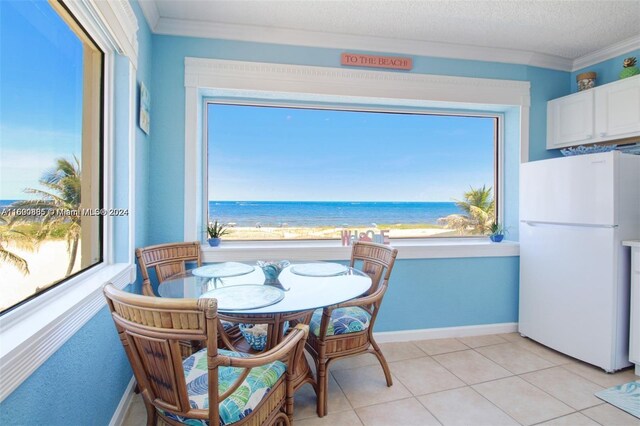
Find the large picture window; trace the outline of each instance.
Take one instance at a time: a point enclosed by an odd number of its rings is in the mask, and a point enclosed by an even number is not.
[[[496,219],[498,162],[498,117],[494,115],[454,115],[417,112],[391,112],[330,109],[310,107],[280,107],[206,102],[208,221],[223,223],[230,231],[224,238],[242,240],[285,239],[339,239],[343,230],[388,230],[390,238],[433,237],[465,237],[485,234]]]
[[[103,53],[65,7],[57,1],[26,0],[13,2],[0,2],[0,76],[0,103],[2,109],[0,127],[0,311],[5,312],[102,261],[103,196],[102,191],[102,129]]]

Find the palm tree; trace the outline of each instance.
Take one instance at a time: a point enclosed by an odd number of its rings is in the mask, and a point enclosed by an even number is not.
[[[26,250],[32,250],[33,246],[31,238],[23,232],[13,229],[13,226],[16,220],[15,217],[10,219],[0,216],[0,262],[9,264],[15,267],[25,275],[29,274],[28,264],[26,260],[18,255],[10,251],[6,247],[7,243],[12,242],[19,248]]]
[[[81,188],[81,174],[79,160],[74,156],[72,161],[62,158],[56,159],[56,166],[43,174],[38,182],[48,190],[25,188],[24,193],[38,195],[40,199],[20,201],[13,204],[16,208],[40,209],[48,212],[42,217],[41,228],[35,237],[40,241],[49,236],[53,230],[64,224],[70,224],[66,230],[67,247],[70,257],[65,277],[71,274],[76,259],[81,227],[81,218],[79,214],[69,215],[58,214],[60,211],[71,212],[78,212],[80,206]]]
[[[453,214],[438,220],[438,222],[445,225],[445,227],[458,230],[461,235],[468,231],[474,234],[485,235],[489,230],[491,225],[495,220],[495,202],[492,195],[492,188],[484,186],[476,189],[470,186],[470,190],[464,193],[464,201],[456,200],[456,204],[466,215]]]

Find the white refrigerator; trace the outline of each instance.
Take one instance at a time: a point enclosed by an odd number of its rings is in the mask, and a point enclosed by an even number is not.
[[[629,303],[630,273],[628,248],[622,246],[622,240],[640,239],[640,156],[611,152],[552,159],[521,164],[520,175],[520,275],[519,330],[521,334],[563,353],[611,372],[629,366]]]

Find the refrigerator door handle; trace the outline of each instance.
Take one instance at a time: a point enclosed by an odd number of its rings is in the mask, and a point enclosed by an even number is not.
[[[617,228],[619,225],[596,225],[592,224],[570,223],[560,222],[538,221],[533,221],[521,220],[521,223],[531,226],[544,225],[569,226],[574,227],[601,228]]]

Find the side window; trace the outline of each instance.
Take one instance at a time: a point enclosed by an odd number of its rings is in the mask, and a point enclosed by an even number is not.
[[[103,53],[61,2],[41,0],[0,1],[0,75],[0,103],[2,110],[0,119],[0,311],[5,312],[102,261],[103,196],[102,189]]]

